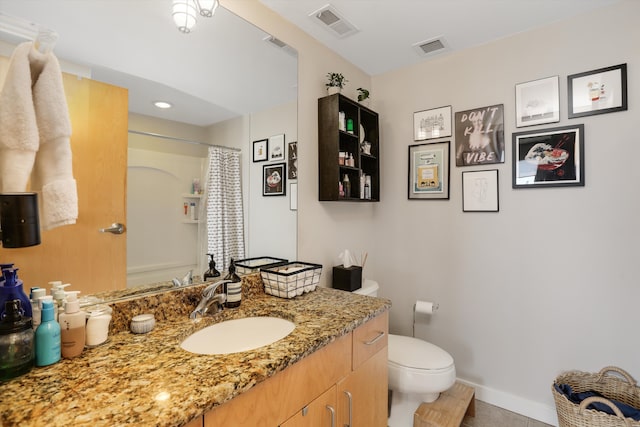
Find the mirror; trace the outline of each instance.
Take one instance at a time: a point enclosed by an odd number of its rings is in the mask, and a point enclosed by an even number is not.
[[[253,162],[252,142],[284,134],[286,145],[297,140],[297,59],[293,51],[256,27],[220,6],[212,18],[200,19],[194,31],[187,35],[179,33],[171,20],[171,1],[137,2],[79,2],[70,0],[3,1],[3,14],[28,20],[55,31],[60,35],[54,50],[64,70],[129,89],[129,129],[138,133],[130,133],[129,156],[137,162],[134,166],[149,167],[148,163],[171,163],[171,155],[189,159],[189,176],[173,171],[181,180],[179,194],[161,211],[171,211],[172,236],[165,229],[139,236],[138,241],[130,244],[128,260],[137,264],[128,268],[130,275],[145,270],[160,273],[160,264],[175,264],[162,280],[170,280],[194,267],[194,274],[202,275],[202,259],[198,259],[194,248],[201,233],[198,226],[182,223],[180,213],[193,178],[203,178],[204,165],[194,174],[194,164],[203,164],[208,144],[234,147],[241,150],[246,257],[273,256],[294,260],[296,256],[296,212],[289,207],[290,192],[288,179],[285,197],[266,197],[262,196],[263,166],[276,161]],[[24,40],[0,29],[0,40],[5,42],[1,55],[11,55],[8,47]],[[154,111],[150,100],[171,99],[176,107],[168,111]],[[127,218],[129,235],[136,236],[135,224],[146,219]],[[157,277],[149,275],[147,279],[137,277],[130,282],[135,285],[156,281]],[[129,189],[139,179],[129,166]],[[127,201],[130,213],[135,214],[134,204],[140,200],[132,199]],[[150,256],[154,250],[166,258],[157,261]],[[176,238],[188,237],[186,245],[176,244]],[[184,247],[193,249],[193,256],[185,253]],[[82,283],[74,284],[73,288],[82,291]],[[174,140],[148,134],[171,136]]]

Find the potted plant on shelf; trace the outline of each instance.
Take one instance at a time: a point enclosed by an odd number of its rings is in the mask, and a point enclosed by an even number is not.
[[[358,93],[357,100],[364,105],[367,106],[369,105],[370,95],[370,94],[369,90],[363,88],[359,88],[357,89]]]
[[[335,93],[339,93],[348,81],[341,73],[333,73],[329,72],[331,73],[327,73],[327,77],[328,81],[326,84],[327,90],[330,95]]]

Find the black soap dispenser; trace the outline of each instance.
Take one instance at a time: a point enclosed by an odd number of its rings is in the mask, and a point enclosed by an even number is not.
[[[226,284],[226,290],[227,288],[225,307],[228,308],[235,308],[239,307],[241,303],[242,293],[242,283],[240,277],[236,274],[235,270],[235,263],[232,257],[231,259],[227,276],[224,277],[224,280],[229,280],[230,282]]]
[[[19,376],[28,372],[32,367],[34,363],[34,332],[32,326],[32,318],[23,315],[23,311],[20,299],[14,299],[5,301],[4,316],[0,322],[0,381],[4,381]]]
[[[221,274],[220,272],[216,270],[215,265],[216,264],[212,254],[206,254],[210,257],[209,264],[209,269],[205,272],[203,276],[205,282],[212,279],[220,276]]]

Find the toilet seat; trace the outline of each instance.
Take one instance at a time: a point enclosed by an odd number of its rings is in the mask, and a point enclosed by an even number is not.
[[[441,371],[448,371],[454,366],[454,361],[451,355],[439,347],[435,345],[420,339],[404,336],[390,334],[388,337],[388,363],[399,368],[405,368],[411,371],[424,371],[434,373]]]

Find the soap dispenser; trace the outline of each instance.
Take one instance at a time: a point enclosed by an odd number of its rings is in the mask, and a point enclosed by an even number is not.
[[[241,306],[242,290],[242,283],[240,277],[236,273],[235,263],[232,257],[231,259],[227,276],[223,279],[231,281],[225,285],[227,289],[225,307],[228,308],[235,308]]]
[[[77,295],[80,291],[71,291],[66,293],[65,311],[59,315],[59,322],[61,330],[61,355],[65,358],[71,358],[79,356],[83,351],[85,344],[86,313],[80,310]]]
[[[16,268],[4,268],[2,271],[4,281],[0,287],[0,318],[4,317],[5,313],[5,302],[17,299],[21,301],[21,314],[26,317],[32,317],[32,310],[30,301],[23,288],[23,284],[22,280],[18,279],[17,273],[18,269]]]
[[[4,311],[5,315],[0,322],[0,381],[4,381],[21,375],[26,373],[32,368],[34,360],[34,334],[31,323],[31,318],[23,316],[21,304],[21,300],[15,298],[14,300],[6,301]]]
[[[216,271],[215,265],[216,265],[213,254],[206,254],[210,257],[209,264],[209,269],[205,272],[203,276],[205,282],[212,279],[220,276],[221,274],[217,269]]]
[[[35,345],[36,349],[35,358],[35,362],[36,366],[47,366],[55,363],[59,361],[61,357],[61,341],[60,326],[54,318],[54,311],[53,302],[49,300],[43,300],[42,299],[41,323],[36,330],[35,335]]]

